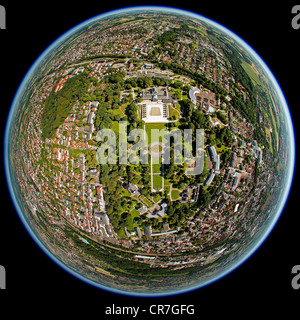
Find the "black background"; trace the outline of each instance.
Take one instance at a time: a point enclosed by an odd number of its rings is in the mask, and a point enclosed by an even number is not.
[[[147,308],[152,304],[195,304],[195,315],[175,316],[184,319],[195,318],[199,319],[208,315],[214,318],[218,316],[235,318],[247,315],[255,316],[283,311],[287,319],[289,314],[295,312],[300,299],[300,290],[293,290],[291,286],[291,270],[294,265],[300,264],[299,241],[299,200],[297,186],[297,165],[295,171],[293,185],[282,216],[271,234],[255,254],[232,273],[210,285],[195,291],[171,297],[155,298],[138,298],[118,295],[100,290],[82,282],[64,271],[48,258],[34,242],[26,231],[17,215],[9,195],[5,179],[3,162],[1,158],[0,247],[0,264],[7,269],[7,290],[0,290],[0,305],[2,313],[6,310],[13,314],[65,317],[72,318],[80,314],[96,319],[126,318],[118,316],[105,316],[105,307],[113,305]],[[37,57],[55,40],[63,33],[84,20],[109,10],[136,5],[163,5],[185,9],[199,13],[227,27],[247,42],[262,58],[273,72],[285,95],[292,115],[297,143],[299,132],[299,122],[300,63],[299,59],[300,47],[300,30],[294,30],[291,26],[291,8],[300,2],[292,1],[269,2],[255,1],[248,2],[187,0],[183,1],[154,1],[150,2],[134,1],[118,2],[88,1],[84,2],[68,1],[50,1],[37,3],[30,1],[19,2],[13,1],[0,1],[6,9],[7,25],[6,30],[0,30],[0,119],[1,141],[3,141],[6,120],[13,97],[24,76]],[[138,319],[153,319],[155,315],[139,314]],[[159,316],[166,319],[170,316]]]

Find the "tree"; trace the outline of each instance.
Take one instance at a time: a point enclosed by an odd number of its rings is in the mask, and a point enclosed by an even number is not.
[[[232,157],[232,151],[230,150],[228,150],[224,152],[221,156],[222,162],[223,160],[223,165],[229,162]]]
[[[77,101],[81,101],[85,95],[90,85],[91,80],[87,77],[86,73],[83,72],[78,75],[70,78],[66,81],[61,90],[57,92],[52,91],[49,95],[44,102],[44,107],[41,120],[42,139],[54,137],[56,129],[62,124],[70,112],[73,106]]]
[[[220,120],[222,122],[225,124],[229,123],[228,122],[227,117],[224,115],[225,114],[220,111],[219,110],[216,114],[217,116]]]
[[[211,145],[215,145],[216,143],[216,134],[215,133],[211,133],[208,140],[208,144]]]
[[[198,109],[196,109],[192,111],[192,122],[197,129],[204,129],[208,127],[209,126],[208,122],[209,124],[208,118],[203,114],[202,110]]]
[[[98,164],[98,162],[96,156],[96,152],[94,151],[90,151],[86,156],[86,162],[85,164],[87,168],[96,168]]]
[[[183,111],[183,115],[186,119],[187,122],[190,122],[191,118],[194,108],[194,106],[192,102],[188,100],[183,100],[182,103]]]
[[[198,200],[198,204],[200,208],[206,207],[209,204],[211,197],[210,193],[205,189],[203,188],[205,187],[201,186],[199,191]]]
[[[141,88],[145,89],[146,88],[151,87],[153,86],[153,82],[151,77],[141,77],[137,79],[137,85]]]

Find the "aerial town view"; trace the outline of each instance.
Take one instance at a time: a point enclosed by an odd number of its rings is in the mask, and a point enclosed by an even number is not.
[[[20,100],[11,131],[10,154],[12,177],[19,203],[29,224],[43,245],[64,265],[95,283],[124,292],[160,293],[189,287],[210,279],[246,252],[261,234],[280,197],[288,151],[283,146],[287,144],[286,125],[278,97],[267,76],[250,54],[238,43],[227,34],[204,21],[176,13],[137,10],[113,15],[91,22],[57,45],[38,66]],[[196,129],[204,131],[202,171],[198,174],[189,174],[196,165],[196,156],[190,162],[179,156],[175,145],[179,138],[175,134],[169,141],[170,162],[166,164],[163,160],[167,137],[164,132],[182,134],[186,128],[192,130],[194,145]],[[135,129],[140,129],[147,141],[147,149],[143,154],[146,163],[135,161],[142,152],[136,151],[137,141],[128,135]],[[111,150],[105,150],[107,140],[117,139],[113,162],[102,163],[99,158],[101,151],[109,157]],[[125,132],[127,160],[120,161],[122,153],[119,145],[121,125],[126,123]],[[159,139],[154,139],[153,131],[163,132]],[[112,136],[103,137],[100,132],[109,132]]]

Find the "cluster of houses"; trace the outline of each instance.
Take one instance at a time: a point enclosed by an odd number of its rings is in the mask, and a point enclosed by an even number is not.
[[[77,112],[76,112],[79,107],[78,103],[75,104],[72,109],[72,113],[66,117],[62,126],[59,127],[56,131],[55,138],[51,139],[46,138],[45,140],[46,144],[53,144],[60,145],[63,147],[71,147],[77,149],[94,149],[94,147],[87,142],[91,139],[93,134],[95,130],[94,124],[95,112],[99,104],[99,101],[88,101],[83,107],[80,113],[84,112],[84,114],[80,116],[80,115],[76,116]],[[62,150],[58,149],[55,153],[57,153],[57,160],[60,161],[64,158],[60,157]],[[80,127],[79,122],[79,117],[83,117],[85,121],[85,125]],[[79,138],[79,134],[83,134],[85,137],[84,142]]]
[[[242,116],[241,117],[240,113],[231,106],[230,107],[229,113],[230,127],[231,131],[235,134],[239,134],[250,141],[253,141],[254,137],[254,126],[247,120]]]
[[[145,59],[153,50],[153,37],[158,36],[169,30],[169,25],[164,26],[160,25],[156,29],[154,20],[146,20],[142,21],[135,21],[102,30],[100,24],[98,29],[94,28],[82,34],[74,41],[69,44],[68,50],[65,50],[64,54],[57,56],[53,68],[57,68],[62,65],[75,63],[81,59],[93,58],[96,56],[115,55],[140,59]],[[205,73],[209,79],[222,87],[229,92],[229,76],[223,55],[218,49],[214,47],[199,36],[193,33],[193,40],[189,37],[178,37],[176,45],[171,48],[168,44],[166,50],[159,53],[156,58],[158,61],[175,62],[188,69],[201,74]],[[110,65],[104,61],[90,63],[92,70],[91,75],[97,76],[99,81]],[[140,35],[139,30],[148,28],[148,31]],[[146,62],[145,69],[151,69],[152,65]],[[190,45],[193,41],[195,43],[193,52]],[[60,84],[57,84],[57,91],[61,90]],[[72,73],[79,72],[78,69],[83,67],[81,66]],[[169,54],[173,51],[172,55]],[[64,81],[62,77],[61,81]]]
[[[66,75],[66,76],[60,79],[54,90],[55,93],[61,90],[63,86],[67,79],[71,78],[71,75]]]
[[[30,121],[24,122],[26,141],[15,160],[15,165],[20,187],[34,216],[39,208],[43,208],[50,222],[55,220],[59,214],[82,230],[103,239],[116,243],[120,240],[112,227],[106,211],[103,188],[99,182],[99,172],[95,169],[87,169],[85,157],[82,153],[77,158],[72,156],[72,149],[87,150],[93,147],[88,142],[93,137],[95,115],[99,102],[90,100],[84,106],[74,105],[72,112],[58,129],[54,139],[46,139],[45,143],[41,141],[40,119],[42,112],[42,101],[55,86],[55,92],[61,90],[68,77],[83,71],[85,66],[74,66],[69,69],[62,69],[56,76],[48,74],[45,82],[33,96],[34,111],[30,115]],[[187,217],[184,226],[190,230],[186,232],[178,228],[172,229],[165,223],[161,232],[155,232],[151,226],[145,226],[143,230],[136,228],[136,237],[139,241],[138,252],[167,254],[189,251],[196,251],[208,244],[211,246],[224,238],[231,236],[238,236],[239,232],[236,228],[236,221],[246,221],[246,217],[253,216],[260,203],[260,193],[266,185],[262,177],[254,192],[245,197],[251,186],[249,181],[247,189],[239,186],[241,179],[247,179],[253,172],[253,164],[244,164],[243,159],[246,155],[254,156],[260,165],[262,161],[262,151],[253,137],[253,125],[231,108],[229,125],[237,143],[236,135],[241,135],[250,140],[247,144],[243,139],[239,141],[241,145],[233,150],[229,171],[231,176],[223,179],[222,184],[213,196],[208,207],[200,211],[192,218]],[[70,43],[70,48],[57,58],[51,66],[54,70],[67,63],[76,62],[81,58],[107,53],[112,54],[134,54],[131,56],[138,58],[146,56],[154,48],[146,43],[157,32],[161,33],[165,31],[164,27],[151,31],[140,41],[136,39],[137,33],[131,32],[122,36],[118,35],[118,31],[130,29],[130,22],[124,26],[114,26],[114,36],[108,30],[100,34],[91,29],[76,41]],[[206,58],[201,62],[197,61],[196,54],[189,58],[191,49],[187,38],[183,37],[179,39],[179,64],[199,69],[228,90],[225,69],[221,52],[202,42],[203,52],[195,50],[196,53]],[[217,104],[214,95],[209,91],[192,89],[190,97],[193,103],[208,113],[212,113]],[[167,204],[162,202],[152,210],[141,201],[141,207],[137,209],[140,215],[144,215],[149,219],[158,219],[164,217],[168,208]],[[208,151],[212,168],[204,185],[209,186],[220,171],[220,158],[214,146],[209,146]],[[161,262],[163,266],[170,265],[180,269],[185,263],[204,262],[204,257],[201,253],[198,257],[187,255],[175,258],[170,255],[167,262]],[[194,203],[198,200],[199,187],[186,186],[181,193],[181,202]],[[150,92],[146,90],[144,99],[168,101],[170,97],[167,91],[152,88]],[[105,61],[90,64],[93,70],[90,76],[102,77],[111,65]],[[206,255],[216,260],[227,248],[223,247],[206,251]],[[139,187],[129,183],[126,188],[133,197],[140,197]],[[167,51],[159,54],[159,59],[166,61],[174,61]],[[154,259],[159,266],[159,258],[148,257],[144,255],[135,255],[136,259],[147,259],[152,263]],[[148,71],[154,66],[146,63],[143,67]],[[53,233],[58,236],[63,233],[59,227]],[[84,39],[89,39],[90,51],[88,51]],[[192,239],[201,239],[201,245],[195,244]],[[272,181],[272,174],[268,172],[267,181]],[[95,182],[88,182],[86,177],[92,177]],[[40,162],[42,155],[46,154],[44,163]],[[210,51],[213,55],[207,56],[204,51]],[[214,61],[218,63],[214,67],[209,66]],[[127,238],[132,237],[126,229]],[[141,22],[134,22],[136,26],[140,26]],[[86,125],[80,125],[81,119]],[[222,73],[222,81],[218,78]]]
[[[89,232],[103,239],[107,239],[112,242],[116,242],[118,237],[114,232],[106,213],[106,209],[102,186],[99,182],[99,172],[94,169],[87,170],[85,155],[80,153],[76,161],[70,154],[71,150],[77,148],[88,149],[89,145],[80,141],[73,145],[73,138],[78,137],[77,126],[78,122],[77,118],[79,105],[75,104],[70,115],[68,115],[62,125],[57,129],[55,138],[51,139],[45,139],[45,144],[41,140],[40,120],[42,106],[37,104],[34,112],[26,130],[28,136],[24,151],[24,160],[31,178],[37,189],[42,194],[45,201],[50,204],[55,200],[55,205],[50,205],[50,210],[62,215],[72,223],[84,231]],[[89,126],[93,126],[93,122],[99,102],[95,101],[85,103],[87,104],[83,107],[86,109],[86,122]],[[43,164],[38,166],[34,165],[40,160],[42,149],[45,160]],[[86,179],[87,175],[95,177],[95,183],[88,183]],[[37,208],[38,202],[33,204],[31,200],[31,206]]]

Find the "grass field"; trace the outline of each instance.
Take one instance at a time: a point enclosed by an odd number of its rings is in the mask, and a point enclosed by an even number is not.
[[[260,83],[259,76],[256,70],[249,64],[244,61],[242,63],[243,70],[244,69],[254,84],[256,85]]]
[[[113,111],[112,109],[112,113],[115,115],[118,115],[122,117],[123,117],[123,114],[120,109],[114,109]]]
[[[153,164],[153,157],[151,161],[152,171],[152,180],[151,178],[152,184],[152,189],[156,190],[158,191],[162,189],[163,185],[161,169],[161,157],[159,157],[159,163],[154,163]],[[166,128],[165,124],[157,123],[159,124],[153,123],[149,123],[145,124],[145,130],[148,136],[148,142],[149,144],[153,142],[159,142],[156,140],[152,141],[151,136],[151,131],[152,129],[156,129],[160,130],[162,129],[166,129]],[[161,139],[162,142],[164,142],[164,139]],[[154,161],[155,162],[157,162],[157,160]]]
[[[153,173],[161,173],[161,164],[152,164],[152,167]]]
[[[174,107],[170,105],[169,108],[169,114],[172,120],[173,115],[175,117],[174,121],[175,120],[179,119],[180,115],[180,111],[176,110],[178,109],[176,108],[177,109],[173,108]]]
[[[180,192],[181,191],[176,190],[172,190],[171,192],[171,196],[172,200],[177,200],[179,198]]]
[[[124,113],[125,115],[126,108],[128,104],[129,104],[131,103],[126,103],[121,105],[121,109]]]
[[[128,212],[131,214],[132,218],[139,217],[139,213],[136,209],[132,209],[132,210]]]
[[[111,129],[117,133],[118,135],[119,131],[119,122],[118,121],[114,121],[113,120]]]
[[[153,188],[156,190],[160,190],[162,187],[162,176],[160,175],[153,175]]]
[[[151,130],[153,129],[157,129],[161,130],[162,129],[166,129],[166,128],[165,124],[159,123],[149,123],[145,124],[145,130],[147,134],[148,138],[148,143],[150,144],[152,142],[158,142],[156,141],[151,141]]]

